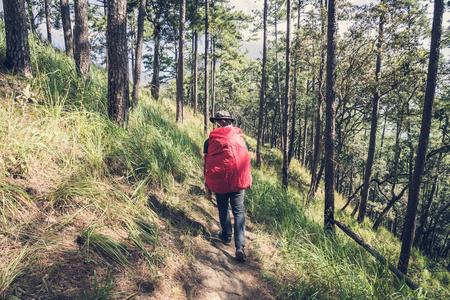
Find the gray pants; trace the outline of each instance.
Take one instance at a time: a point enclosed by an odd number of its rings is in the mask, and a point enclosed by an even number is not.
[[[220,223],[222,228],[222,233],[224,237],[231,240],[232,234],[232,228],[230,216],[229,211],[229,203],[231,207],[234,218],[234,235],[235,245],[237,249],[241,247],[245,247],[245,215],[244,198],[245,190],[242,190],[238,192],[233,192],[225,194],[216,194],[217,203],[218,207]]]

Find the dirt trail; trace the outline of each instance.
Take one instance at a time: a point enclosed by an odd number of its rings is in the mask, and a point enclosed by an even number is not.
[[[182,213],[183,217],[194,227],[198,227],[199,231],[203,232],[200,236],[189,239],[196,249],[190,254],[194,257],[187,268],[183,267],[173,275],[166,283],[155,290],[151,299],[189,299],[212,300],[255,299],[276,299],[273,287],[267,282],[260,278],[261,266],[257,259],[257,252],[260,246],[255,239],[255,235],[252,231],[253,226],[246,217],[246,250],[247,260],[243,264],[235,259],[235,250],[234,239],[229,246],[222,243],[217,235],[220,230],[217,208],[215,200],[207,201],[202,195],[192,195],[195,199],[190,210],[196,212],[194,216]],[[176,219],[173,213],[162,212],[162,216],[170,214],[172,219]],[[180,284],[184,291],[174,292]],[[149,299],[139,297],[135,299]]]
[[[217,299],[274,299],[266,282],[259,278],[259,267],[253,256],[252,234],[246,229],[246,243],[247,261],[244,263],[237,262],[235,258],[235,249],[234,242],[229,246],[222,244],[218,238],[214,238],[209,247],[205,247],[201,254],[197,263],[199,270],[199,274],[202,279],[201,288],[196,298],[208,300]]]

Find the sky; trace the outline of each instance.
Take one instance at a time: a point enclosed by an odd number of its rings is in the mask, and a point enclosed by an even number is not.
[[[264,0],[229,0],[229,4],[237,11],[242,11],[247,14],[252,15],[252,10],[263,10]],[[246,56],[252,59],[254,59],[262,57],[262,31],[258,35],[258,40],[243,43],[243,51],[247,50]],[[364,5],[374,3],[379,3],[379,0],[349,0],[350,3],[356,5]],[[443,26],[447,28],[450,24],[450,8],[447,8],[444,14],[444,21]],[[432,20],[433,14],[433,1],[428,0],[423,2],[428,2],[428,17]],[[441,52],[447,59],[450,58],[450,49],[442,49]],[[244,34],[244,38],[250,38],[250,32],[248,29]],[[345,24],[339,24],[338,32],[342,30],[345,26]],[[283,26],[286,26],[286,23],[280,25],[280,29],[284,31]],[[430,20],[430,28],[431,26],[431,22]]]

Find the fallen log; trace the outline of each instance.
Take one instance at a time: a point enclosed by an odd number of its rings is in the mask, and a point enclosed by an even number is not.
[[[387,264],[389,269],[399,278],[405,282],[411,289],[416,290],[419,288],[419,285],[415,283],[409,278],[399,270],[387,261],[382,255],[369,245],[356,234],[349,229],[349,228],[339,221],[333,220],[334,224],[336,225],[348,235],[383,264],[385,265]]]

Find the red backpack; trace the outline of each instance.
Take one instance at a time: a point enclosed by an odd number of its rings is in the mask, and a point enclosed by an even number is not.
[[[210,133],[208,151],[206,159],[206,167],[205,178],[208,188],[215,193],[224,194],[232,192],[237,192],[250,187],[252,182],[250,158],[247,148],[240,129],[236,127],[224,127],[215,129]]]

